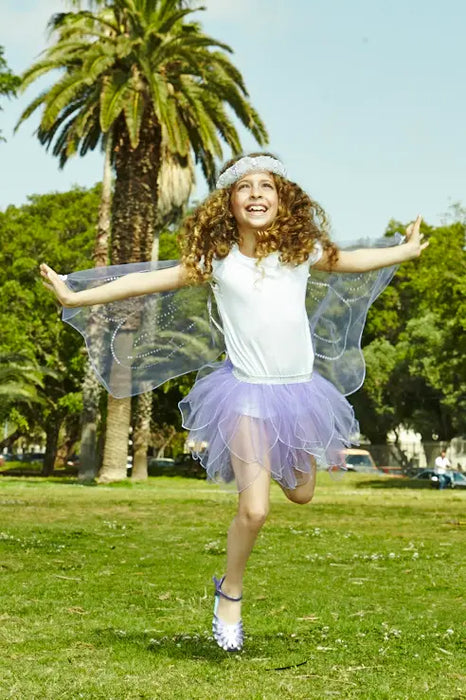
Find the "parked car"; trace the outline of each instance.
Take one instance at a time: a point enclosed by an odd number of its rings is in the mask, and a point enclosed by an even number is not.
[[[175,461],[171,458],[148,458],[148,476],[160,476],[164,474],[164,471],[168,476],[171,469],[172,471]]]
[[[201,478],[205,478],[205,471],[198,461],[193,458],[191,454],[185,453],[176,456],[175,459],[163,458],[149,458],[148,469],[149,476],[179,476]]]
[[[438,477],[436,474],[434,469],[425,469],[418,472],[412,479],[424,481],[429,481],[433,487],[438,487]]]
[[[451,475],[453,480],[452,483],[452,488],[466,488],[466,476],[462,472],[454,471],[453,471],[449,473]]]
[[[198,478],[206,478],[206,472],[198,460],[194,459],[190,453],[184,453],[176,456],[174,466],[177,474],[182,476]]]
[[[350,448],[343,451],[347,470],[363,473],[374,473],[379,472],[373,458],[369,451],[362,449]]]
[[[19,461],[18,456],[14,454],[10,453],[4,453],[2,456],[4,464],[6,462],[10,462]]]
[[[8,461],[19,461],[25,463],[42,462],[46,454],[42,452],[31,452],[29,453],[24,453],[12,455],[12,459]]]
[[[151,465],[164,468],[170,467],[174,465],[175,461],[173,458],[151,458],[150,461]]]
[[[466,488],[466,477],[463,473],[456,471],[449,471],[445,473],[446,481],[446,488]],[[439,478],[434,469],[426,469],[419,472],[416,476],[412,477],[417,480],[428,480],[434,488],[439,488]]]
[[[379,468],[381,472],[388,475],[393,477],[397,477],[401,478],[401,477],[405,476],[401,467],[399,466],[380,466]]]
[[[434,470],[432,469],[426,469],[419,471],[415,476],[414,474],[413,479],[428,480],[430,480],[433,474],[434,474]]]

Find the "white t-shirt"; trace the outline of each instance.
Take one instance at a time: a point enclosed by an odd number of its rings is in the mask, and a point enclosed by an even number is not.
[[[437,474],[444,474],[448,468],[450,468],[451,465],[449,459],[445,457],[438,456],[435,460],[435,470]]]
[[[305,303],[305,298],[310,266],[319,260],[322,254],[322,246],[317,242],[313,253],[305,263],[296,266],[280,263],[278,252],[271,254],[259,262],[241,253],[237,245],[233,246],[229,254],[221,260],[213,260],[213,288],[225,335],[225,343],[234,374],[240,380],[255,383],[289,383],[307,381],[311,378],[314,360],[314,354]]]

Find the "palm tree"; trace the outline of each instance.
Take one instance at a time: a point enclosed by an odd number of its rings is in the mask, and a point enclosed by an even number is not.
[[[0,397],[4,408],[6,404],[15,403],[23,403],[29,405],[41,404],[44,403],[44,398],[40,396],[39,390],[43,388],[43,380],[44,370],[37,366],[28,358],[24,356],[16,354],[0,354]]]
[[[162,143],[177,157],[187,159],[192,154],[210,184],[214,179],[216,158],[223,157],[222,140],[235,155],[241,151],[240,138],[227,109],[231,108],[234,114],[262,145],[268,140],[265,127],[250,103],[242,76],[229,59],[230,47],[203,34],[200,25],[189,17],[193,10],[179,0],[114,0],[94,12],[80,11],[55,15],[50,25],[58,36],[56,43],[44,52],[43,57],[28,69],[23,77],[23,88],[51,70],[62,69],[62,74],[55,84],[40,94],[21,115],[20,124],[40,107],[44,108],[37,136],[62,162],[74,153],[85,154],[96,147],[107,134],[111,136],[115,186],[112,207],[112,231],[111,260],[114,264],[150,259],[157,219],[158,177],[162,160]],[[104,480],[122,478],[125,473],[130,410],[128,401],[109,397],[107,430],[114,436],[107,443],[102,474]]]
[[[1,417],[4,422],[4,431],[3,440],[0,438],[0,448],[13,443],[23,432],[28,423],[27,414],[47,407],[47,401],[44,395],[44,376],[50,374],[50,370],[40,367],[29,357],[14,353],[0,353],[0,385]],[[16,416],[11,418],[11,409],[15,409]]]
[[[166,228],[179,222],[193,190],[195,182],[194,166],[190,154],[184,158],[176,154],[171,153],[166,145],[162,144],[162,157],[157,186],[158,190],[156,232],[153,243],[151,258],[154,262],[159,259],[158,234]],[[148,475],[148,463],[147,454],[151,433],[151,425],[153,394],[149,392],[138,397],[135,407],[133,422],[133,451],[132,480],[146,480]]]
[[[81,482],[89,482],[95,479],[100,463],[100,456],[97,438],[102,388],[94,372],[91,364],[88,360],[82,385],[83,407],[81,422],[80,456],[78,478]],[[96,267],[102,267],[108,265],[108,257],[111,217],[111,134],[107,134],[104,140],[104,149],[105,153],[101,195],[96,235],[93,253],[93,259]],[[96,336],[99,337],[99,327],[97,326],[93,329]]]
[[[64,162],[77,151],[82,155],[95,148],[104,133],[116,130],[131,153],[153,127],[172,152],[186,158],[192,150],[210,184],[215,179],[215,159],[223,157],[221,139],[237,154],[241,149],[238,133],[226,109],[228,105],[261,145],[267,142],[265,126],[249,102],[243,78],[226,55],[231,48],[203,34],[199,23],[186,21],[187,16],[196,10],[184,8],[182,0],[113,0],[98,12],[81,11],[54,15],[50,23],[51,30],[58,34],[57,42],[44,52],[44,57],[28,69],[23,76],[22,90],[44,74],[57,69],[65,70],[60,80],[37,97],[22,114],[19,124],[40,107],[45,107],[37,134],[40,141]],[[114,157],[121,151],[115,140]],[[153,169],[158,172],[159,165],[155,162]]]
[[[4,48],[0,45],[0,96],[6,96],[8,97],[15,96],[20,85],[20,78],[12,73],[4,57]],[[0,129],[0,141],[5,141],[5,140]]]

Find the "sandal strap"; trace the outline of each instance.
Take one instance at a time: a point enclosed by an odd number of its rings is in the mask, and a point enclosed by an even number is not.
[[[217,579],[214,575],[213,577],[213,581],[215,585],[216,593],[217,594],[226,599],[232,602],[238,602],[242,600],[242,595],[238,597],[232,597],[222,591],[221,588],[225,578],[225,576],[224,575],[221,579]]]

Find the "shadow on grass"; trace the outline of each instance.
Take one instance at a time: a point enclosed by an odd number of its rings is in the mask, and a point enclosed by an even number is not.
[[[285,638],[277,638],[277,635],[257,635],[246,640],[246,647],[241,653],[228,653],[218,647],[212,636],[205,632],[201,634],[181,634],[170,636],[162,636],[149,632],[126,632],[112,628],[94,630],[94,645],[108,647],[120,651],[126,651],[133,655],[136,648],[159,657],[164,657],[173,660],[195,660],[220,664],[227,662],[233,658],[263,662],[265,671],[280,671],[294,668],[307,664],[310,659],[310,651],[307,645],[298,650]]]
[[[21,466],[22,467],[17,467],[7,468],[0,471],[0,476],[31,477],[45,478],[56,477],[68,478],[77,476],[77,470],[73,468],[66,468],[54,470],[51,474],[46,475],[42,473],[42,467],[40,466],[36,468],[29,468]]]
[[[149,630],[145,632],[127,632],[111,628],[94,630],[95,645],[109,647],[121,650],[127,649],[132,654],[135,648],[155,655],[178,660],[187,659],[207,661],[218,663],[224,662],[227,657],[224,651],[217,647],[214,641],[206,632],[202,634],[182,634],[170,636],[161,636]]]
[[[96,486],[99,484],[90,481],[84,482],[79,481],[75,476],[63,476],[59,475],[43,476],[39,474],[20,474],[0,473],[1,478],[0,483],[3,482],[10,484],[29,484],[33,485],[42,484],[48,484],[69,486],[69,485],[92,486]]]
[[[363,481],[356,484],[356,488],[394,489],[406,489],[419,490],[424,489],[433,490],[429,480],[414,479],[394,477],[393,478],[387,477],[386,479],[368,480]]]
[[[98,483],[96,479],[92,480],[81,480],[77,478],[76,472],[65,473],[65,470],[56,471],[50,475],[43,475],[39,472],[30,473],[23,471],[10,470],[6,472],[0,472],[1,480],[12,484],[20,484],[28,483],[35,484],[76,485],[86,487],[93,487],[122,489],[131,489],[135,487],[149,483],[148,481],[134,481],[130,478],[125,478],[120,481],[105,483]]]

